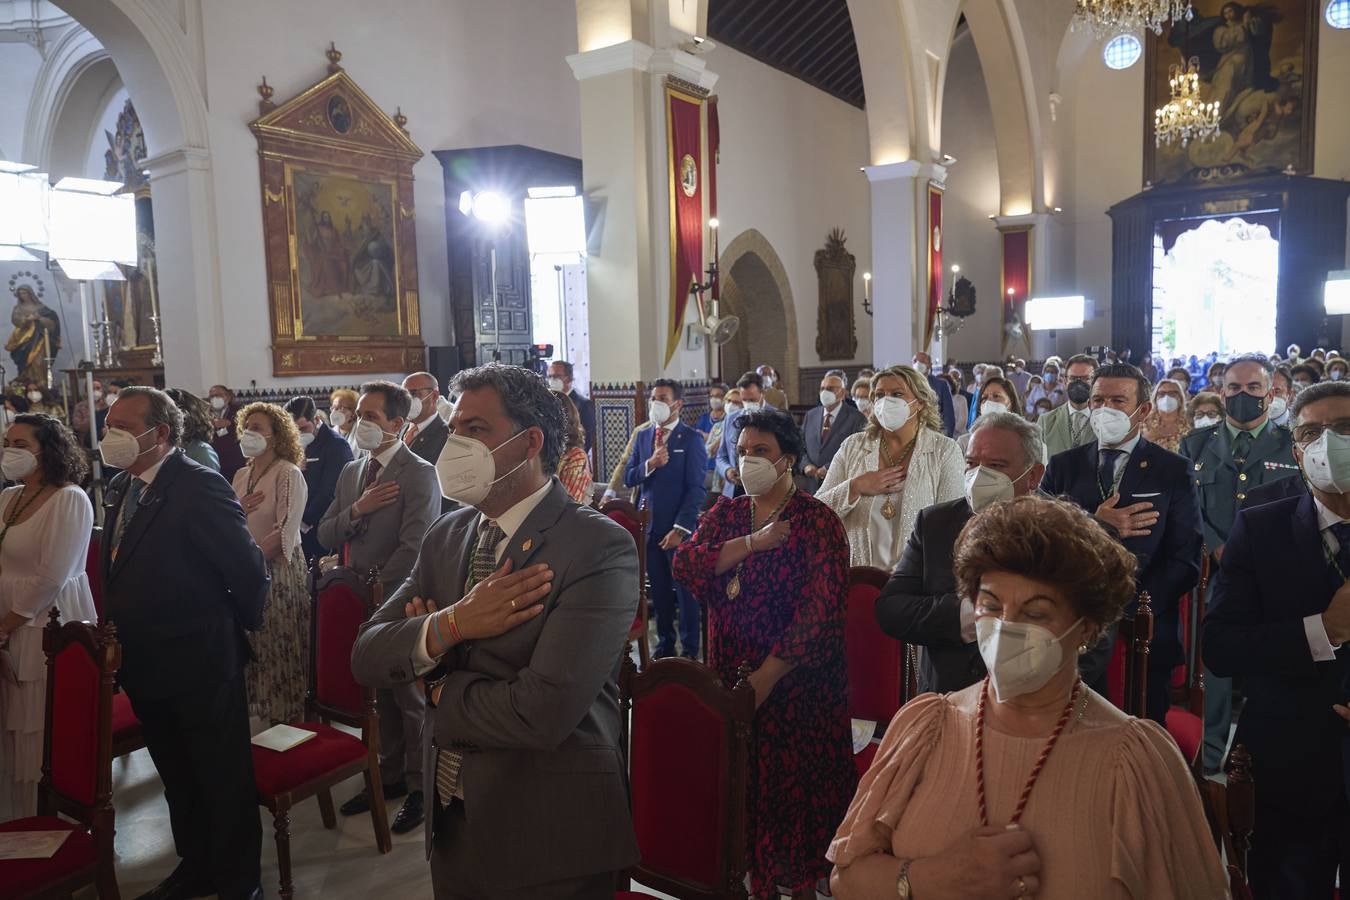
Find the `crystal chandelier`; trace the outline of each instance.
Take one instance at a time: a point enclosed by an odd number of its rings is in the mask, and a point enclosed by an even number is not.
[[[1163,25],[1183,20],[1188,22],[1195,16],[1190,0],[1075,0],[1074,27],[1084,24],[1091,28],[1096,38],[1103,39],[1125,32],[1147,29],[1161,35]]]
[[[1171,99],[1167,104],[1155,111],[1155,146],[1170,145],[1179,140],[1184,149],[1192,140],[1205,141],[1214,139],[1219,133],[1220,105],[1217,101],[1202,102],[1199,91],[1199,61],[1192,56],[1185,68],[1177,64],[1171,65],[1169,81]]]

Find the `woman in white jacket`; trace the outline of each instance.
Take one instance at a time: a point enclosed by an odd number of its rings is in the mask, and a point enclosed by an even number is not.
[[[938,402],[926,379],[909,366],[896,366],[876,374],[871,381],[872,409],[868,428],[847,438],[839,449],[816,496],[839,514],[848,536],[851,566],[867,566],[889,571],[896,566],[920,510],[937,503],[958,499],[963,496],[964,460],[955,442],[943,434]]]

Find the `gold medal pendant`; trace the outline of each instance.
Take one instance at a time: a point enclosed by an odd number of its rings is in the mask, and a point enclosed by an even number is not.
[[[881,509],[881,513],[885,519],[889,520],[894,518],[897,511],[895,506],[891,499],[887,498]]]
[[[726,594],[729,599],[735,600],[741,594],[741,586],[739,578],[739,573],[736,573],[728,583],[726,589]]]

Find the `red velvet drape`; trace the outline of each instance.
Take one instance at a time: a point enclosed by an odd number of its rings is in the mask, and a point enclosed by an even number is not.
[[[1002,235],[1002,260],[1001,303],[1003,311],[1003,356],[1016,352],[1029,353],[1029,335],[1025,323],[1025,305],[1030,284],[1030,229],[1005,230]],[[1016,322],[1022,324],[1021,348],[1011,348],[1014,341],[1013,326]]]
[[[690,287],[702,273],[704,228],[702,202],[703,163],[702,148],[702,100],[669,88],[667,92],[667,118],[671,212],[671,267],[672,273],[669,334],[665,362],[669,363],[679,345]]]
[[[943,190],[930,184],[928,191],[928,268],[926,325],[922,351],[928,351],[931,346],[938,314],[937,310],[942,303],[944,284],[943,257]],[[938,360],[939,366],[943,362]]]

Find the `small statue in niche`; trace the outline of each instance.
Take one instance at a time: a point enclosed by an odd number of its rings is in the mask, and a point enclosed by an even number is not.
[[[857,345],[853,303],[853,284],[856,267],[855,257],[845,249],[846,237],[842,229],[835,227],[829,234],[825,247],[815,252],[814,263],[818,278],[819,299],[816,350],[821,360],[851,359],[856,355]]]

